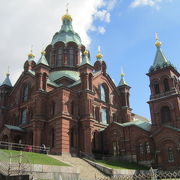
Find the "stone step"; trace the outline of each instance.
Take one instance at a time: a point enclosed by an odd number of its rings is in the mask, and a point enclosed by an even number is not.
[[[58,160],[62,161],[71,165],[72,166],[77,167],[80,171],[80,178],[82,179],[86,179],[90,180],[93,179],[91,180],[98,178],[96,177],[100,178],[104,178],[107,177],[107,176],[94,167],[84,160],[80,158],[76,157],[66,156],[48,155]]]

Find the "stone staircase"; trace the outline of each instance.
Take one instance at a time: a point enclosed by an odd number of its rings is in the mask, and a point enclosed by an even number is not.
[[[80,158],[76,157],[73,157],[69,155],[58,156],[56,155],[48,155],[58,160],[62,161],[71,165],[78,168],[80,171],[80,179],[85,180],[94,180],[98,178],[98,179],[101,178],[105,178],[109,177],[107,176],[94,167],[84,160]]]

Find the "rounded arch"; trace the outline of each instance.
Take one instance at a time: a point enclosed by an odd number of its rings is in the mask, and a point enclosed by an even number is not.
[[[163,75],[165,76],[161,76],[160,81],[160,82],[163,86],[164,93],[165,92],[166,92],[170,90],[170,81],[171,77],[168,75]]]
[[[103,83],[99,85],[100,93],[100,99],[105,102],[109,102],[109,89],[106,83]]]
[[[79,55],[78,46],[76,43],[72,42],[68,42],[67,45],[66,52],[67,50],[67,64],[70,66],[74,66],[78,64],[78,59]]]
[[[52,118],[55,114],[56,109],[56,105],[55,101],[51,101],[50,106],[50,115]]]
[[[89,73],[88,79],[89,81],[89,90],[91,90],[92,92],[93,88],[92,85],[93,87],[92,81],[93,77],[92,73]]]
[[[153,81],[151,83],[151,87],[153,91],[153,94],[159,94],[160,92],[160,81],[157,79],[153,79]]]
[[[162,101],[164,102],[161,102],[155,105],[155,109],[158,110],[156,111],[160,113],[161,108],[164,106],[168,106],[170,109],[171,110],[175,109],[174,108],[173,104],[172,103],[167,101]]]
[[[42,89],[45,90],[46,90],[47,86],[47,73],[44,72],[42,76],[42,80],[43,84]]]
[[[172,114],[171,116],[171,111],[169,107],[170,106],[162,106],[160,110],[161,121],[162,123],[166,123],[171,122],[171,118]]]

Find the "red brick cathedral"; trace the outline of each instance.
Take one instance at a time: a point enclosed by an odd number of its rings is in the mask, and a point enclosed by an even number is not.
[[[147,74],[150,80],[150,87],[151,93],[149,102],[152,123],[147,120],[147,119],[133,113],[129,104],[130,88],[124,80],[124,74],[122,73],[119,85],[116,86],[106,71],[106,64],[100,51],[98,53],[94,65],[91,64],[89,52],[81,42],[80,36],[73,30],[72,23],[72,19],[69,14],[65,14],[62,18],[62,25],[60,31],[53,36],[52,41],[41,54],[39,60],[35,62],[35,57],[31,52],[24,64],[24,70],[13,87],[8,74],[0,87],[0,140],[4,141],[27,144],[31,144],[35,146],[39,146],[43,144],[50,147],[52,153],[58,154],[69,153],[75,155],[82,153],[90,155],[106,155],[113,156],[120,159],[143,164],[157,166],[163,168],[175,168],[180,167],[180,88],[179,73],[175,67],[165,57],[161,49],[161,42],[157,39],[156,44],[157,50],[154,62]]]

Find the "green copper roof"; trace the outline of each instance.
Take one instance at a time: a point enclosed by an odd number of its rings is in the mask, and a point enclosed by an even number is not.
[[[162,51],[160,47],[157,47],[157,50],[154,61],[153,66],[154,67],[160,66],[161,67],[165,64],[170,64],[170,63],[165,56]]]
[[[20,131],[20,132],[24,132],[25,130],[17,126],[9,125],[5,124],[5,127],[11,130]]]
[[[124,73],[121,73],[121,79],[118,86],[120,86],[127,85],[127,84],[124,78]]]
[[[53,37],[51,44],[53,45],[57,42],[64,42],[65,44],[69,42],[74,42],[79,45],[81,45],[81,39],[79,35],[75,32],[74,31],[72,26],[72,22],[70,20],[66,19],[65,20],[64,18],[63,23],[59,32],[56,33]]]
[[[151,127],[151,124],[149,122],[141,120],[135,120],[135,121],[124,123],[120,124],[122,123],[113,122],[124,127],[133,126],[133,125],[138,127],[146,131],[150,131]]]
[[[91,66],[90,60],[88,56],[88,54],[85,54],[82,59],[82,61],[80,65],[81,66],[85,64],[90,64]]]
[[[45,57],[45,55],[42,51],[41,56],[37,64],[42,64],[48,66],[49,66],[49,65]]]
[[[52,81],[48,78],[47,80],[47,84],[51,85],[55,87],[59,87],[63,84],[59,84],[59,85]]]
[[[11,75],[8,73],[7,72],[5,80],[3,81],[2,85],[6,85],[12,87],[12,86],[9,76]]]
[[[157,70],[160,69],[171,66],[172,67],[177,71],[176,67],[174,67],[171,63],[165,56],[162,51],[160,46],[157,46],[157,49],[153,65],[150,67],[149,72],[152,72]]]
[[[63,77],[66,77],[71,79],[75,81],[78,81],[80,79],[80,75],[79,72],[75,71],[67,70],[62,70],[60,71],[56,71],[52,72],[49,74],[49,78],[51,81],[55,81]]]

